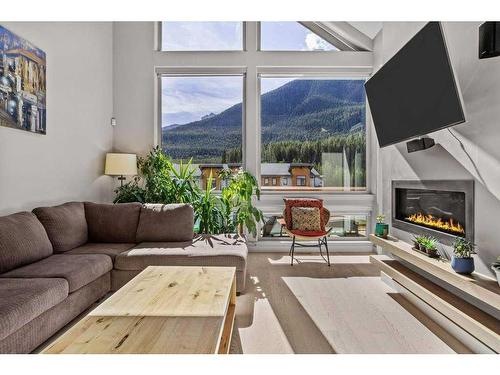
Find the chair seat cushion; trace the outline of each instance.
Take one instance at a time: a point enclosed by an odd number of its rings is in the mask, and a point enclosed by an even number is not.
[[[0,275],[1,278],[65,278],[69,285],[69,292],[71,293],[90,283],[108,272],[112,269],[112,262],[109,256],[100,254],[80,254],[76,255],[56,254],[35,263],[16,269],[4,274]]]
[[[137,245],[134,243],[88,243],[65,253],[69,255],[76,254],[101,254],[108,255],[113,260],[120,253],[130,249]]]
[[[142,243],[135,247],[118,255],[115,260],[114,268],[118,270],[141,270],[149,266],[221,266],[236,267],[237,270],[241,271],[245,269],[248,250],[245,242],[221,235],[216,235],[209,239],[205,239],[200,236],[190,241],[180,242],[146,243]]]
[[[61,302],[68,296],[69,290],[68,283],[65,279],[57,278],[28,279],[8,278],[2,278],[0,281],[0,341],[43,313]]]

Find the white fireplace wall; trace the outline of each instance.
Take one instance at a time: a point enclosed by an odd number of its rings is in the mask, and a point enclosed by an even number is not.
[[[500,181],[500,57],[478,60],[478,32],[479,22],[443,22],[451,60],[455,70],[464,101],[467,122],[452,128],[453,135],[444,130],[431,134],[439,144],[429,150],[407,154],[405,142],[378,150],[378,158],[380,165],[377,184],[381,193],[377,200],[379,207],[385,214],[387,218],[391,218],[391,181],[409,179],[423,180],[442,179],[475,179],[475,239],[479,253],[476,257],[476,269],[483,274],[493,274],[489,266],[500,254]],[[386,22],[376,38],[374,62],[378,62],[376,69],[393,56],[425,23],[421,22]],[[411,240],[411,234],[394,228],[391,233],[404,240]],[[444,251],[451,255],[451,248],[443,247]]]

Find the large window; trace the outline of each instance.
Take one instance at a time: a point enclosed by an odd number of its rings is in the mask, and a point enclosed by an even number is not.
[[[319,36],[297,22],[261,22],[261,50],[266,51],[334,51],[338,50],[337,48]]]
[[[243,29],[242,22],[161,22],[161,51],[216,51],[239,50],[243,50]]]
[[[317,78],[285,78],[261,77],[261,177],[266,178],[281,177],[282,182],[286,178],[290,180],[290,184],[281,183],[273,188],[282,189],[353,191],[366,191],[366,145],[365,120],[366,114],[364,80],[356,80]]]
[[[165,76],[161,78],[162,89],[161,103],[162,111],[161,115],[162,145],[164,152],[176,162],[192,160],[195,165],[215,167],[219,164],[240,164],[242,159],[242,117],[243,75],[235,76]]]
[[[328,41],[336,43],[324,29],[315,28],[320,24],[292,22],[250,22],[163,22],[158,29],[159,51],[154,51],[154,69],[157,76],[157,131],[155,140],[175,163],[192,159],[201,187],[206,187],[212,174],[211,188],[220,189],[227,183],[220,171],[236,173],[241,166],[257,177],[264,193],[256,205],[265,211],[267,220],[259,237],[283,239],[283,232],[278,220],[283,212],[283,197],[306,196],[323,198],[332,213],[329,225],[332,239],[349,239],[366,240],[373,198],[367,194],[332,194],[367,192],[366,107],[364,84],[371,71],[372,56],[366,51],[340,51]],[[307,27],[318,31],[320,37]]]

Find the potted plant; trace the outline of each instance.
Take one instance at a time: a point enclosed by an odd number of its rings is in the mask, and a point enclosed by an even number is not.
[[[389,225],[383,221],[385,221],[385,215],[381,214],[380,214],[376,216],[376,221],[377,221],[375,229],[375,235],[382,238],[387,239],[388,234],[389,230]]]
[[[427,256],[431,257],[435,257],[438,256],[437,247],[438,242],[437,239],[431,236],[423,236],[420,243],[420,250],[424,252]]]
[[[424,242],[425,238],[425,236],[419,235],[415,236],[413,236],[413,242],[415,251],[416,250],[421,250],[420,245]]]
[[[453,254],[451,262],[451,265],[455,272],[462,274],[471,274],[474,270],[474,259],[472,258],[472,254],[475,254],[475,245],[471,242],[461,237],[456,237],[456,238],[453,244]]]
[[[259,222],[263,222],[263,213],[255,205],[255,200],[260,199],[260,191],[256,178],[249,173],[241,169],[236,173],[228,170],[221,172],[219,177],[228,183],[218,192],[211,186],[214,178],[211,173],[206,183],[206,187],[202,189],[195,175],[196,166],[191,161],[175,165],[171,159],[165,155],[160,147],[154,147],[146,157],[138,159],[139,176],[115,190],[116,194],[114,203],[136,202],[145,203],[188,203],[193,206],[195,217],[194,231],[199,234],[208,235],[235,233],[242,234],[246,231],[256,237]]]
[[[491,267],[495,273],[496,275],[497,281],[500,287],[500,257],[497,257],[497,260],[493,263]]]

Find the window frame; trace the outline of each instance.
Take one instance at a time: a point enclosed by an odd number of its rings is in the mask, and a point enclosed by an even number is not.
[[[241,166],[245,169],[245,157],[246,153],[245,138],[246,129],[245,122],[245,111],[246,79],[246,69],[242,68],[235,68],[231,69],[225,68],[204,68],[200,69],[171,67],[158,67],[155,69],[157,84],[156,95],[156,109],[155,144],[162,148],[162,93],[162,77],[217,77],[238,76],[242,78],[242,135],[241,133],[242,142],[241,146],[242,152]]]
[[[260,176],[261,166],[261,148],[262,144],[261,137],[261,126],[260,89],[261,85],[260,82],[262,78],[289,78],[293,77],[302,78],[310,78],[347,79],[366,80],[370,77],[362,72],[342,72],[335,69],[319,69],[311,68],[307,69],[283,68],[268,68],[259,69],[258,77],[259,83],[258,120],[258,153],[259,157],[258,168],[258,176]],[[341,191],[324,187],[312,188],[300,191],[306,195],[353,194],[371,194],[372,172],[370,166],[372,165],[371,144],[372,135],[371,132],[372,123],[371,116],[369,112],[368,101],[365,96],[365,109],[366,113],[365,120],[365,141],[366,139],[365,149],[366,157],[365,164],[366,182],[365,180],[366,189],[358,191]],[[263,189],[261,194],[274,193],[289,194],[290,190],[281,190],[277,189],[274,191],[267,189]],[[338,51],[328,51],[332,53],[338,53]]]
[[[161,28],[156,21],[154,37],[155,48],[151,60],[151,69],[153,80],[153,91],[154,99],[152,108],[153,124],[151,131],[153,135],[153,144],[161,146],[161,75],[243,75],[242,166],[256,177],[260,187],[263,185],[261,170],[261,125],[260,102],[261,90],[260,85],[261,77],[268,75],[322,77],[362,79],[369,78],[373,70],[373,53],[368,51],[259,51],[260,33],[259,22],[244,22],[243,27],[245,49],[241,51],[185,51],[175,52],[158,50]],[[367,214],[369,227],[373,225],[373,213],[377,205],[376,193],[377,155],[371,153],[377,151],[376,141],[372,135],[372,122],[367,103],[366,129],[366,191],[329,191],[322,189],[294,191],[274,190],[262,189],[260,200],[255,203],[265,213],[282,212],[283,197],[314,197],[323,199],[325,206],[339,214]],[[255,239],[260,240],[260,235]]]

